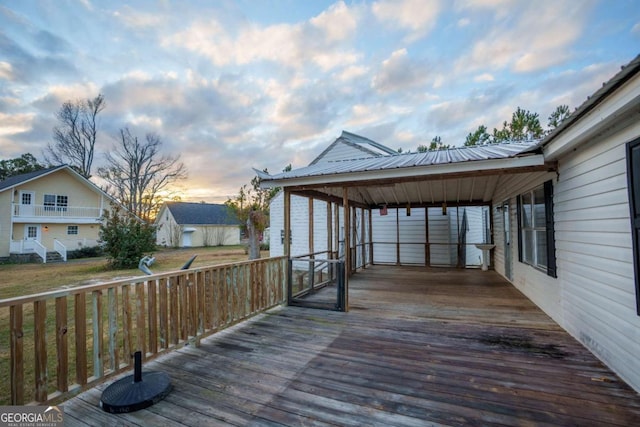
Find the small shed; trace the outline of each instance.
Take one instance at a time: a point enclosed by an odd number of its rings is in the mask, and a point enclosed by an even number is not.
[[[241,223],[232,211],[226,205],[220,204],[177,202],[168,202],[163,205],[155,221],[156,229],[156,243],[161,246],[172,247],[195,247],[233,245],[240,244]]]

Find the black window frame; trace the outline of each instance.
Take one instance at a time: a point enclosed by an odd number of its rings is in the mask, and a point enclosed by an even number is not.
[[[554,223],[553,200],[553,181],[548,179],[542,186],[545,210],[544,217],[546,240],[546,267],[544,268],[526,261],[524,255],[523,245],[524,241],[523,235],[524,231],[523,226],[523,196],[529,194],[533,195],[535,191],[541,188],[540,186],[536,187],[525,193],[518,195],[517,199],[518,235],[518,258],[519,262],[529,265],[537,269],[545,271],[549,277],[557,278],[556,252]],[[537,249],[535,244],[533,250]]]
[[[640,317],[640,280],[639,276],[640,268],[640,236],[637,235],[640,233],[640,138],[631,141],[626,144],[627,182],[629,202],[633,257],[634,279],[636,298],[636,312]],[[634,162],[636,166],[634,169]]]

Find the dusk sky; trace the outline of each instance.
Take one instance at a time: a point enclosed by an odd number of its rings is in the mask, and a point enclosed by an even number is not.
[[[445,144],[462,145],[467,134],[483,124],[493,131],[518,107],[538,113],[545,128],[549,114],[561,103],[576,108],[640,52],[640,0],[462,0],[337,1],[196,1],[0,0],[0,159],[11,159],[30,152],[43,162],[43,148],[51,142],[56,112],[64,101],[105,96],[106,108],[101,114],[94,171],[102,163],[104,153],[113,147],[118,130],[126,126],[140,138],[152,131],[161,137],[165,154],[180,154],[190,178],[182,184],[184,201],[223,202],[254,176],[253,167],[277,173],[290,163],[295,168],[305,166],[344,130],[359,134],[395,149],[413,150],[439,136]]]

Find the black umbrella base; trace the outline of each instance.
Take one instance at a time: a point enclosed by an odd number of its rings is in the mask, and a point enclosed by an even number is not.
[[[141,380],[134,375],[130,375],[115,382],[106,388],[101,397],[100,406],[104,411],[112,413],[127,413],[137,411],[148,407],[158,402],[167,396],[172,388],[169,376],[163,372],[152,371],[139,374],[141,376]]]

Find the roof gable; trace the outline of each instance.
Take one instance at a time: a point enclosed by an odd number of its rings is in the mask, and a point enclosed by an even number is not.
[[[373,157],[378,157],[398,154],[396,151],[369,139],[349,132],[343,131],[341,135],[318,156],[309,164],[311,165],[333,161],[342,160],[350,160]]]
[[[76,180],[102,196],[113,202],[116,202],[113,198],[90,180],[85,178],[68,165],[61,165],[55,167],[49,168],[14,176],[0,182],[0,193],[19,185],[23,184],[43,178],[59,171],[64,171],[75,178]]]
[[[4,191],[7,189],[27,182],[52,173],[62,169],[69,166],[63,165],[59,166],[35,171],[13,176],[6,179],[0,182],[0,192]]]
[[[194,203],[182,202],[169,202],[164,205],[171,213],[177,224],[184,225],[240,225],[239,221],[235,215],[226,205],[218,204]]]

